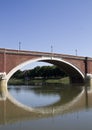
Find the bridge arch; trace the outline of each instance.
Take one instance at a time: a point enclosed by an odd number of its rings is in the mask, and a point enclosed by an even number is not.
[[[58,66],[59,67],[69,75],[71,82],[75,82],[73,83],[78,82],[76,83],[81,82],[85,81],[84,80],[84,74],[80,71],[81,70],[72,64],[66,61],[61,58],[47,57],[42,56],[42,57],[29,60],[22,63],[17,66],[10,71],[6,76],[7,81],[8,83],[8,81],[13,74],[20,69],[25,66],[31,63],[37,62],[41,62],[39,61],[50,63]]]

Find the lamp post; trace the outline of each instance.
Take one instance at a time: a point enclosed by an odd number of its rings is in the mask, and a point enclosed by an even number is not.
[[[51,59],[53,56],[53,46],[51,44]]]
[[[53,53],[53,46],[51,44],[51,53]]]
[[[77,48],[75,51],[76,57],[77,55]]]
[[[21,50],[21,42],[19,42],[19,50]]]

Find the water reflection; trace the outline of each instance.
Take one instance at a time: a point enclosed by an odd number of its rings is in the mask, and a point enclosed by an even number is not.
[[[52,105],[54,106],[57,105],[61,104],[60,105],[70,101],[80,93],[81,89],[79,86],[66,86],[55,85],[51,86],[20,86],[22,87],[18,86],[9,86],[9,91],[13,96],[14,97],[19,101],[22,102],[22,103],[32,107],[49,106],[47,105],[51,106],[49,105],[53,106]]]
[[[92,107],[92,103],[91,101],[92,97],[92,93],[87,91],[85,88],[80,92],[80,88],[76,89],[73,87],[67,87],[67,89],[65,89],[63,88],[67,86],[65,86],[60,89],[61,88],[54,88],[54,90],[51,88],[34,88],[27,88],[27,89],[27,91],[30,90],[34,92],[39,95],[40,94],[46,95],[47,94],[49,95],[53,93],[58,94],[60,97],[60,99],[56,102],[46,106],[34,108],[29,107],[22,104],[16,101],[10,94],[11,93],[7,93],[7,99],[5,100],[1,100],[0,103],[0,124],[4,124],[16,122],[22,120],[31,119],[29,120],[37,119],[41,118],[54,116],[57,115],[62,115],[68,113],[79,111],[89,107],[90,108]],[[18,94],[21,89],[19,90],[18,88],[16,89]],[[21,88],[24,90],[26,89],[26,88]],[[77,91],[74,91],[75,90]]]

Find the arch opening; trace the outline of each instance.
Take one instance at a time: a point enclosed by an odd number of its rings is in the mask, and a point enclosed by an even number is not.
[[[62,71],[63,71],[69,75],[71,83],[83,83],[84,81],[84,76],[82,72],[76,67],[70,63],[58,58],[50,57],[40,57],[42,58],[37,58],[32,60],[32,59],[27,61],[23,63],[22,63],[14,68],[6,75],[7,79],[7,83],[8,81],[15,72],[19,70],[23,67],[29,64],[36,62],[42,62],[40,61],[45,62],[58,66]]]

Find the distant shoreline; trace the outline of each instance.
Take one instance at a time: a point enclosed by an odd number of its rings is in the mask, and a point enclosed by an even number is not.
[[[69,84],[70,82],[69,81],[69,77],[64,77],[66,78],[61,78],[57,79],[55,78],[41,79],[33,79],[29,80],[17,79],[10,79],[8,83],[8,85],[38,85],[51,84]]]

